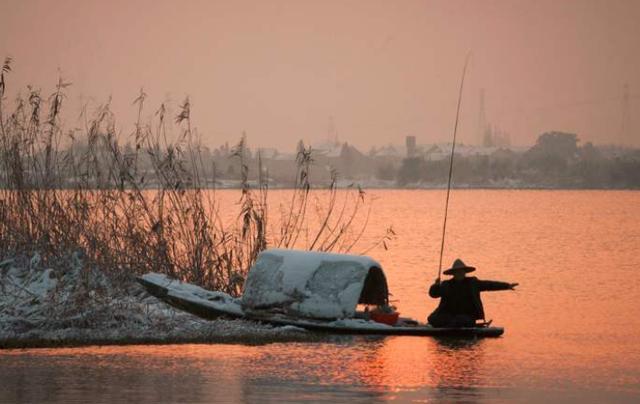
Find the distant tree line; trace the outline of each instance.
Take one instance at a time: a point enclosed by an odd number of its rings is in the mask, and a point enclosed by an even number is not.
[[[579,147],[579,140],[575,134],[559,132],[548,132],[539,136],[535,145],[523,153],[517,153],[507,149],[499,149],[489,155],[454,156],[454,183],[460,186],[481,187],[538,187],[561,188],[640,188],[640,150],[617,148],[610,146],[595,146],[589,142]],[[441,185],[446,181],[449,167],[449,159],[431,160],[421,157],[405,158],[395,174],[398,186],[410,186]],[[388,166],[384,173],[385,178],[393,177]]]

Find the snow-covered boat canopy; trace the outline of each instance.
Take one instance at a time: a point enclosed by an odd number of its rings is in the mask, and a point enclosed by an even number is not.
[[[371,258],[364,256],[278,249],[270,249],[262,252],[251,269],[246,280],[243,295],[241,299],[242,307],[246,312],[264,310],[280,311],[292,315],[310,318],[326,319],[349,318],[354,316],[357,304],[383,305],[388,303],[388,285],[380,264]]]

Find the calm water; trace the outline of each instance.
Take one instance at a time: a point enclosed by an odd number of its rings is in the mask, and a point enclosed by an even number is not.
[[[483,295],[487,317],[507,329],[503,338],[462,342],[411,337],[363,338],[342,337],[314,343],[274,344],[263,346],[219,345],[96,347],[73,349],[0,351],[0,401],[48,402],[105,402],[128,401],[152,402],[271,401],[351,401],[355,402],[457,400],[490,401],[640,401],[640,192],[576,191],[455,191],[452,195],[445,263],[449,264],[456,256],[477,267],[477,277],[521,283],[516,292],[488,292]],[[426,290],[437,274],[443,191],[384,191],[368,191],[376,199],[364,247],[375,240],[391,224],[399,235],[388,251],[378,247],[370,252],[385,268],[394,300],[402,314],[423,320],[438,302],[427,297]],[[222,192],[220,196],[231,208],[237,200],[237,192]],[[288,191],[277,191],[272,198],[286,198]]]

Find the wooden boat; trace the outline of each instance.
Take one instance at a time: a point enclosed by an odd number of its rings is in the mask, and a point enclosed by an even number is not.
[[[207,290],[194,285],[174,280],[162,274],[150,273],[139,277],[138,281],[153,295],[178,308],[207,319],[228,318],[241,318],[281,326],[293,326],[317,332],[341,334],[398,335],[457,337],[497,337],[503,334],[504,328],[483,326],[466,328],[435,328],[411,319],[401,318],[393,326],[366,319],[364,313],[355,311],[358,304],[375,305],[388,305],[388,290],[385,276],[380,265],[369,257],[300,251],[271,249],[261,253],[248,275],[242,297],[236,298],[221,292]]]

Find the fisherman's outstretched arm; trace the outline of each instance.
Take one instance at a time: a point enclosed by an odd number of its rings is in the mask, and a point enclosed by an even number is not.
[[[514,289],[517,283],[511,283],[496,281],[478,280],[478,286],[480,291],[492,291],[509,290]]]

